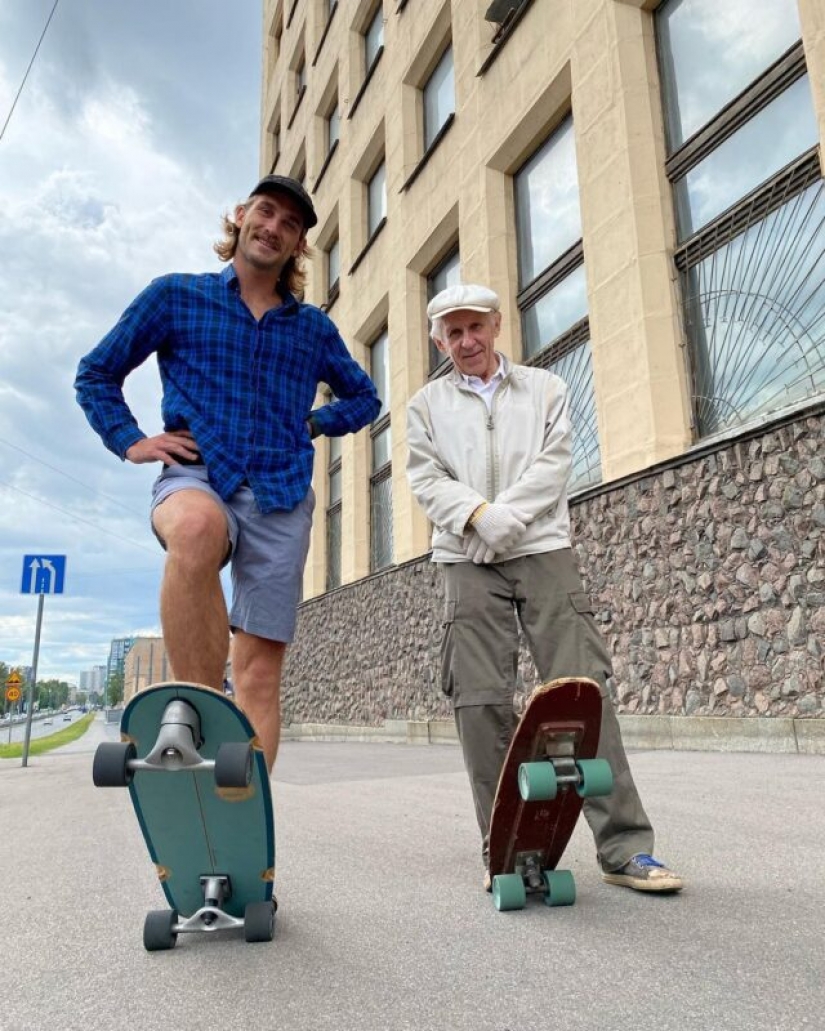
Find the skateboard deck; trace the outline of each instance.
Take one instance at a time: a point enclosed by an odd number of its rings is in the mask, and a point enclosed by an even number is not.
[[[556,869],[575,827],[585,798],[612,791],[612,775],[608,763],[595,758],[599,740],[602,702],[598,684],[586,678],[562,678],[537,687],[530,698],[514,734],[502,768],[493,805],[489,845],[489,865],[494,903],[499,910],[524,908],[528,892],[542,893],[547,905],[571,905],[575,900],[575,885],[572,873]]]
[[[94,781],[100,786],[128,785],[131,801],[170,910],[149,913],[144,928],[144,945],[151,951],[174,946],[179,932],[243,927],[247,941],[271,940],[274,929],[274,897],[275,841],[270,781],[263,752],[247,717],[231,699],[219,692],[195,684],[172,682],[153,685],[131,698],[121,719],[121,743],[104,743],[95,754]]]

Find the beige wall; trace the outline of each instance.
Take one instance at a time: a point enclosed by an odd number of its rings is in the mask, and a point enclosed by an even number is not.
[[[822,0],[798,0],[800,17],[803,34],[803,41],[814,107],[819,125],[820,145],[820,162],[825,176],[825,151],[821,143],[825,140],[825,5]]]
[[[134,694],[152,684],[171,679],[172,675],[162,637],[142,637],[136,639],[124,661],[124,703],[128,701]]]
[[[271,171],[274,157],[273,127],[281,126],[277,172],[293,175],[305,162],[307,187],[312,191],[320,222],[309,241],[317,248],[307,299],[319,305],[327,299],[323,250],[339,231],[341,248],[340,295],[329,311],[356,358],[368,367],[368,346],[385,324],[390,334],[395,562],[401,563],[427,551],[428,525],[405,485],[405,408],[408,397],[426,381],[425,276],[456,240],[460,241],[462,279],[488,283],[501,294],[504,310],[501,350],[520,359],[512,175],[571,109],[575,126],[596,404],[604,482],[612,481],[684,452],[692,442],[675,268],[672,258],[676,238],[670,187],[664,172],[665,149],[650,0],[536,0],[484,75],[477,74],[492,48],[493,26],[483,18],[489,0],[431,0],[398,6],[397,0],[383,0],[386,50],[354,113],[353,104],[364,74],[359,38],[375,7],[369,0],[340,0],[318,51],[326,22],[327,0],[265,0],[265,73],[261,145],[262,171]],[[343,442],[343,583],[353,582],[369,573],[369,434],[363,431]],[[456,83],[456,120],[416,180],[404,186],[423,153],[420,90],[448,38],[452,40]],[[817,112],[825,135],[825,18],[821,0],[799,0]],[[318,506],[304,589],[305,598],[324,592],[327,444],[318,442],[315,484]],[[388,222],[354,272],[350,269],[366,243],[364,184],[382,153],[386,156]],[[316,189],[325,156],[324,119],[337,87],[341,120],[340,144]],[[295,112],[295,69],[303,51],[307,67],[307,91]]]

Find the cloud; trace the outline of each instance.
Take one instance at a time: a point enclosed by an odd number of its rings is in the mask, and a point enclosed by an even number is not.
[[[221,267],[211,248],[220,231],[220,214],[244,192],[205,170],[202,149],[169,148],[170,123],[185,124],[188,113],[168,95],[169,118],[139,81],[124,81],[113,67],[104,67],[87,25],[65,22],[66,35],[87,41],[66,63],[44,61],[41,76],[32,78],[0,147],[0,250],[6,257],[0,289],[0,609],[0,659],[11,665],[32,662],[36,600],[19,593],[24,554],[67,554],[66,594],[46,599],[38,676],[77,680],[80,671],[107,661],[110,639],[146,630],[158,634],[157,595],[163,559],[148,525],[148,496],[157,468],[128,466],[104,449],[75,403],[72,383],[79,358],[100,339],[139,290],[153,278],[169,271],[199,271]],[[160,430],[160,385],[153,361],[127,380],[126,397],[147,434]],[[0,110],[7,111],[14,93],[7,49],[0,42]],[[216,164],[233,135],[217,118],[210,128]],[[257,135],[236,148],[254,170]],[[180,50],[180,40],[169,40],[169,52]]]

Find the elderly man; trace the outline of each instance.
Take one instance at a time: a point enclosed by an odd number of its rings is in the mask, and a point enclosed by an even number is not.
[[[433,559],[443,570],[445,598],[442,689],[451,698],[482,837],[482,854],[486,866],[490,822],[497,781],[516,723],[513,707],[520,623],[539,674],[544,681],[563,676],[589,676],[602,687],[602,721],[599,756],[608,760],[614,773],[614,790],[610,796],[587,799],[583,809],[594,836],[604,881],[648,892],[674,892],[682,889],[682,878],[653,857],[654,835],[633,781],[607,685],[611,665],[571,550],[567,489],[571,468],[571,431],[566,383],[550,371],[515,364],[494,349],[501,325],[499,297],[485,286],[462,284],[443,290],[427,306],[432,336],[438,349],[452,358],[453,370],[423,387],[411,400],[408,409],[409,481],[414,494],[433,525]]]

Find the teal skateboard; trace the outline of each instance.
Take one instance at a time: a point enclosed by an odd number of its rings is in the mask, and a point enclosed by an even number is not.
[[[121,722],[121,742],[106,742],[97,747],[93,765],[93,782],[100,787],[128,787],[135,813],[170,909],[149,912],[144,923],[144,947],[150,951],[173,948],[180,933],[242,929],[247,942],[272,941],[277,904],[273,895],[275,844],[270,781],[263,752],[247,717],[231,699],[219,692],[195,684],[170,682],[154,685],[136,694],[125,708]]]

